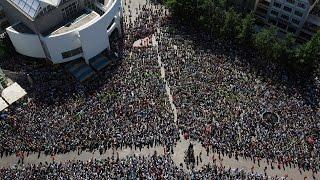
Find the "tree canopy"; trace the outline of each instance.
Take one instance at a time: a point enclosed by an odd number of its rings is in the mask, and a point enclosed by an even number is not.
[[[6,54],[6,47],[4,42],[1,38],[0,41],[0,57],[4,57]]]

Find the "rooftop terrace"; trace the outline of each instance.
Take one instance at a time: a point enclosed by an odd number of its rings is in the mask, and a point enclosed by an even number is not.
[[[80,13],[74,18],[68,20],[60,24],[45,34],[46,35],[55,35],[67,32],[80,27],[88,23],[98,17],[101,17],[94,11],[85,11],[81,13]]]

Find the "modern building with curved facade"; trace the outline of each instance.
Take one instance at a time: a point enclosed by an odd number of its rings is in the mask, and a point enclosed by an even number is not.
[[[4,10],[8,21],[11,25],[6,30],[17,52],[24,55],[36,58],[44,58],[49,60],[55,64],[68,62],[82,57],[88,65],[90,60],[105,50],[110,48],[110,36],[115,30],[121,35],[122,5],[121,0],[1,0],[0,3]]]

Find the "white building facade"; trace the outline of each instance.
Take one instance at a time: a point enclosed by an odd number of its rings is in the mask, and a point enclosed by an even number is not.
[[[17,52],[24,55],[36,58],[44,58],[49,60],[56,64],[68,62],[76,59],[83,58],[89,65],[89,60],[107,49],[110,49],[110,36],[115,31],[121,35],[122,29],[122,4],[121,0],[58,0],[3,0],[8,2],[4,5],[4,9],[10,5],[16,8],[22,14],[26,16],[16,20],[12,14],[12,18],[8,17],[8,20],[15,23],[10,26],[6,30]],[[47,24],[51,27],[46,28],[46,18],[48,19]],[[60,18],[59,22],[49,23]],[[50,18],[50,13],[53,14]]]

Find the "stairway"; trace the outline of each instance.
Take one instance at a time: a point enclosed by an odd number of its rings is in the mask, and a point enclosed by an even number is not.
[[[79,59],[81,60],[76,60],[69,63],[65,66],[68,71],[77,79],[81,82],[85,81],[87,79],[93,75],[95,73],[93,69],[87,64],[85,62],[83,59]]]
[[[94,57],[95,58],[90,59],[89,64],[90,62],[91,67],[97,71],[99,71],[108,65],[111,61],[112,60],[110,60],[106,57],[100,54]]]

